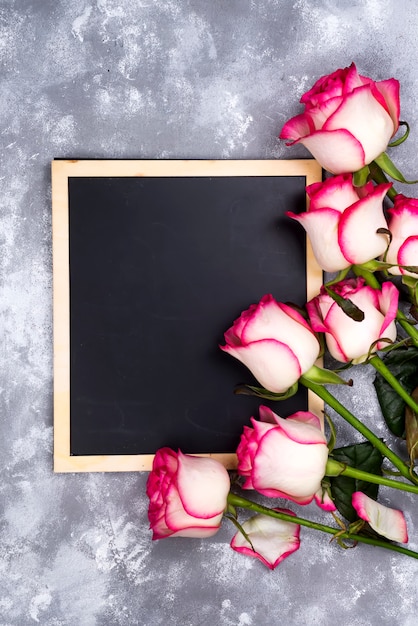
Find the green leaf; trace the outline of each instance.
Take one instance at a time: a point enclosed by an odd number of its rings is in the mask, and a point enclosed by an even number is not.
[[[393,179],[403,183],[410,184],[414,184],[418,182],[418,180],[409,181],[405,179],[403,175],[396,167],[387,154],[384,152],[374,160],[377,165],[387,174]]]
[[[405,403],[395,390],[386,382],[380,374],[376,374],[374,384],[383,416],[388,427],[392,433],[399,437],[403,437],[405,432]],[[403,348],[403,347],[386,354],[383,358],[384,363],[390,371],[409,394],[418,384],[418,349],[414,347]]]
[[[403,143],[408,138],[410,130],[409,124],[405,121],[400,121],[398,126],[406,126],[406,129],[404,134],[399,138],[388,144],[388,147],[395,147]]]
[[[344,312],[347,316],[356,321],[360,322],[364,320],[364,312],[355,305],[352,301],[341,296],[329,288],[330,287],[325,286],[326,291],[328,294],[337,304]]]
[[[364,186],[367,182],[370,171],[368,165],[365,166],[359,170],[353,173],[353,184],[355,187],[359,187]]]
[[[297,382],[289,388],[286,392],[282,393],[275,393],[261,387],[254,386],[250,385],[238,385],[234,390],[235,395],[244,395],[255,396],[261,398],[270,400],[277,401],[285,400],[295,395],[298,389],[298,382]]]
[[[358,519],[357,513],[352,506],[352,494],[356,491],[361,491],[373,499],[377,498],[379,485],[344,476],[331,477],[331,492],[338,510],[348,521],[352,522]],[[381,469],[383,457],[379,451],[369,442],[362,443],[340,448],[334,450],[330,456],[336,460],[352,467],[378,475],[382,474]]]

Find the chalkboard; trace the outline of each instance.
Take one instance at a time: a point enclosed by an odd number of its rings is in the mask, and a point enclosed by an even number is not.
[[[323,275],[306,247],[303,229],[284,215],[287,209],[297,213],[306,209],[305,185],[321,179],[321,170],[316,161],[56,161],[52,165],[54,296],[54,471],[123,471],[149,469],[155,451],[163,445],[181,449],[186,453],[211,454],[233,468],[236,448],[244,424],[257,413],[260,401],[250,396],[233,395],[237,383],[256,383],[245,367],[219,349],[224,333],[241,312],[268,292],[278,300],[303,305],[308,297],[317,293]],[[305,389],[276,408],[283,416],[308,407]]]

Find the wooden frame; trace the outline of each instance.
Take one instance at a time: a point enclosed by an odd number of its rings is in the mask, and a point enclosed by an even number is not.
[[[153,455],[111,455],[71,456],[70,451],[70,313],[69,288],[69,212],[68,181],[69,177],[144,177],[209,176],[213,177],[232,176],[305,176],[307,185],[323,180],[321,166],[315,160],[272,160],[224,161],[120,160],[57,160],[52,163],[53,260],[54,280],[53,284],[54,346],[54,472],[114,471],[144,471],[151,470]],[[322,271],[314,259],[309,241],[307,245],[307,300],[318,294],[322,282]],[[319,414],[323,408],[322,401],[309,391],[308,401],[309,409]],[[235,454],[213,454],[228,468],[234,468],[236,464]]]

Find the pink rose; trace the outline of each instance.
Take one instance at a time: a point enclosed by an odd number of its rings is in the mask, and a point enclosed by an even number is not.
[[[237,319],[232,327],[224,334],[226,345],[220,347],[246,365],[263,387],[273,392],[282,393],[288,389],[299,380],[300,376],[310,369],[318,357],[320,349],[319,343],[309,325],[301,315],[289,306],[281,303],[277,303],[271,295],[265,295],[258,305],[254,304]]]
[[[386,261],[393,264],[414,266],[418,266],[418,199],[406,197],[399,193],[395,198],[393,208],[388,210],[390,217],[389,225],[388,227],[392,235],[392,239],[386,257]],[[394,267],[388,270],[392,274],[402,274],[412,276],[417,279],[418,274],[400,268]]]
[[[399,81],[392,79],[375,82],[369,78],[358,74],[355,64],[353,62],[350,67],[338,70],[331,74],[320,78],[310,90],[302,96],[301,103],[305,105],[305,112],[289,120],[281,131],[280,138],[291,140],[288,145],[300,142],[307,148],[324,168],[335,174],[358,171],[385,151],[388,143],[398,129],[400,108],[399,97]]]
[[[333,291],[343,297],[352,301],[364,314],[364,321],[356,321],[350,318],[326,292],[323,287],[319,295],[306,304],[311,323],[315,331],[325,333],[326,341],[329,352],[337,360],[343,362],[355,361],[360,362],[364,361],[367,357],[372,344],[377,341],[372,352],[384,347],[388,344],[377,340],[385,338],[395,341],[396,335],[396,328],[395,319],[397,312],[399,293],[395,286],[389,282],[383,282],[381,290],[367,286],[362,278],[344,280],[332,286]]]
[[[310,239],[316,260],[322,269],[329,272],[339,271],[353,264],[361,264],[377,257],[386,251],[388,240],[387,235],[377,233],[378,228],[388,228],[383,211],[383,200],[391,184],[383,184],[375,187],[371,184],[366,186],[366,195],[359,197],[358,189],[353,186],[351,173],[328,178],[324,183],[314,183],[306,188],[310,203],[308,211],[299,215],[290,212],[286,214],[296,220],[304,227]]]
[[[169,448],[163,448],[157,451],[147,483],[147,494],[150,500],[148,515],[154,540],[172,536],[195,537],[210,537],[218,531],[227,502],[230,485],[228,471],[215,459],[185,455],[181,451],[177,453]]]
[[[300,548],[300,525],[260,514],[253,517],[243,523],[242,526],[251,542],[251,544],[240,531],[234,536],[231,542],[231,547],[238,552],[253,557],[257,558],[271,570],[275,569],[279,563]],[[294,516],[293,512],[287,509],[274,509],[274,510]]]
[[[237,450],[238,464],[238,473],[247,478],[242,488],[255,490],[268,497],[290,499],[300,504],[309,504],[321,487],[321,481],[324,476],[328,457],[327,441],[322,431],[320,422],[317,416],[309,412],[298,412],[284,420],[267,407],[260,406],[260,421],[251,418],[253,428],[245,427]]]
[[[352,494],[352,504],[360,518],[366,521],[376,532],[392,541],[407,543],[408,539],[406,521],[402,511],[387,507],[377,502],[362,492],[358,491]]]

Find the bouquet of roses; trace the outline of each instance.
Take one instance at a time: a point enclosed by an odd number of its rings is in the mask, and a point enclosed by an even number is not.
[[[408,542],[404,513],[377,502],[379,485],[418,494],[418,476],[414,469],[418,450],[418,328],[418,200],[397,193],[389,179],[408,183],[387,154],[385,149],[401,144],[409,134],[408,124],[400,121],[399,83],[394,79],[376,81],[361,75],[354,65],[321,78],[300,99],[306,110],[285,123],[279,138],[304,145],[329,174],[325,181],[306,187],[310,207],[305,214],[287,214],[306,228],[318,265],[333,276],[302,311],[267,294],[241,314],[225,334],[225,344],[220,348],[246,365],[261,387],[247,386],[244,392],[277,401],[295,394],[300,383],[318,395],[366,439],[362,443],[337,449],[334,425],[326,414],[329,436],[325,435],[323,417],[304,410],[283,418],[264,405],[259,407],[259,419],[251,418],[251,426],[245,426],[237,450],[237,479],[231,481],[227,470],[214,459],[187,455],[165,448],[157,451],[147,485],[150,522],[154,540],[172,536],[209,537],[217,532],[224,517],[232,521],[237,531],[231,542],[232,549],[257,558],[272,569],[299,547],[301,525],[332,535],[342,547],[363,542],[418,558],[418,554],[401,545]],[[392,433],[406,440],[405,459],[401,458],[328,391],[330,384],[349,384],[336,371],[319,368],[315,363],[326,347],[330,355],[345,368],[360,363],[369,363],[377,369],[375,386],[384,419]],[[312,521],[276,504],[284,499],[302,506],[314,501],[331,516],[332,526]],[[243,497],[237,488],[255,491],[275,501],[271,508]],[[239,507],[257,513],[241,524],[238,514]],[[406,131],[398,138],[400,126]],[[408,303],[399,302],[406,294]],[[385,207],[389,199],[394,207]]]

